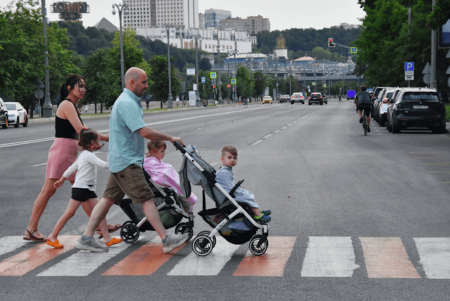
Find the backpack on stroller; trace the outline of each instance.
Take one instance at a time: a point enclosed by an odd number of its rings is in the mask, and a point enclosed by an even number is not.
[[[173,188],[165,188],[160,186],[153,181],[148,173],[144,169],[143,171],[149,186],[152,190],[155,196],[154,200],[162,222],[165,228],[168,229],[176,226],[175,233],[189,233],[188,242],[193,237],[194,218],[193,213],[187,213],[182,209],[181,200],[180,200],[183,196],[178,195]],[[140,204],[133,204],[130,199],[123,199],[120,206],[131,220],[124,223],[121,229],[120,235],[123,240],[128,243],[133,243],[139,239],[140,232],[150,231],[154,231],[154,229],[148,221]],[[183,223],[179,223],[183,218],[187,218],[189,222]]]
[[[268,247],[268,232],[269,226],[266,224],[259,224],[251,217],[250,210],[247,204],[238,202],[234,198],[234,193],[239,186],[243,183],[243,180],[239,181],[228,194],[222,186],[215,181],[215,169],[202,159],[194,146],[183,147],[175,141],[175,146],[183,155],[183,161],[180,173],[180,184],[183,195],[190,195],[191,191],[191,184],[203,186],[203,210],[198,213],[213,229],[211,232],[207,231],[203,231],[198,234],[194,240],[192,246],[194,253],[200,256],[205,256],[211,253],[216,243],[215,235],[218,233],[226,240],[231,243],[240,245],[250,241],[249,248],[254,255],[261,255],[265,253]],[[205,192],[215,203],[215,208],[210,209],[206,209],[206,205]],[[255,235],[258,230],[262,230],[262,235]]]

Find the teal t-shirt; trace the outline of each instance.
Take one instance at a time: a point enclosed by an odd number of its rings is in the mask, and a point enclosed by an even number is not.
[[[120,95],[114,104],[110,120],[109,152],[108,159],[109,168],[112,173],[116,173],[121,171],[133,164],[137,164],[142,165],[145,151],[145,139],[139,134],[138,130],[146,126],[143,120],[143,109],[141,104],[140,97],[137,96],[128,89],[124,89],[123,93]]]

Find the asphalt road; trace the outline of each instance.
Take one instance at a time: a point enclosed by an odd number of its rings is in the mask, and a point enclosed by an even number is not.
[[[195,257],[190,243],[170,255],[162,255],[154,232],[141,233],[141,239],[133,245],[120,244],[108,252],[109,257],[96,256],[69,248],[71,241],[83,231],[88,219],[81,209],[63,230],[68,247],[58,254],[43,244],[23,243],[21,239],[29,219],[33,203],[44,182],[47,157],[54,133],[54,124],[46,124],[0,130],[0,165],[2,177],[0,187],[0,300],[46,300],[60,298],[67,300],[231,300],[448,300],[450,269],[450,204],[448,197],[450,190],[450,137],[421,131],[393,134],[373,123],[372,132],[364,136],[352,103],[330,100],[328,105],[277,104],[227,107],[147,115],[143,118],[150,127],[182,138],[185,144],[194,144],[204,159],[218,170],[222,146],[232,144],[239,150],[238,163],[234,169],[236,180],[245,179],[243,186],[254,193],[262,209],[272,209],[269,249],[265,256],[256,258],[247,254],[248,244],[236,246],[220,241],[209,257]],[[64,211],[70,197],[70,186],[66,183],[50,201],[39,225],[40,232],[48,234]],[[109,223],[123,223],[129,219],[118,207],[113,207],[107,217]],[[164,161],[179,168],[182,156],[169,145]],[[86,120],[86,125],[98,130],[109,130],[108,119]],[[109,171],[98,169],[98,195],[102,194]],[[212,229],[197,215],[195,222],[195,233]],[[97,155],[106,161],[107,145]],[[194,212],[201,211],[201,200],[195,206]],[[195,187],[194,191],[200,198],[202,189]]]

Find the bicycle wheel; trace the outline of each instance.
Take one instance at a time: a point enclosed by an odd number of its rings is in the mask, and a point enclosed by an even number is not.
[[[364,134],[366,137],[367,133],[367,124],[366,117],[363,113],[363,124]]]

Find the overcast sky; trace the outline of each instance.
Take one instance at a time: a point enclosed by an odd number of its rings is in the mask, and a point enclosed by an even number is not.
[[[203,12],[207,9],[213,8],[217,9],[230,10],[233,17],[243,17],[260,15],[271,20],[271,30],[283,30],[293,28],[311,28],[320,29],[337,25],[341,23],[358,24],[362,23],[358,20],[364,17],[364,13],[355,0],[279,0],[275,1],[267,0],[199,0],[199,12]],[[104,17],[114,24],[119,28],[119,19],[118,14],[112,16],[112,4],[122,2],[117,0],[88,0],[87,2],[90,6],[90,14],[83,14],[82,22],[85,27],[93,26]],[[51,1],[47,0],[46,3],[50,21],[58,21],[58,14],[50,13],[50,4],[58,1],[54,0]],[[1,9],[11,2],[11,0],[0,0]]]

